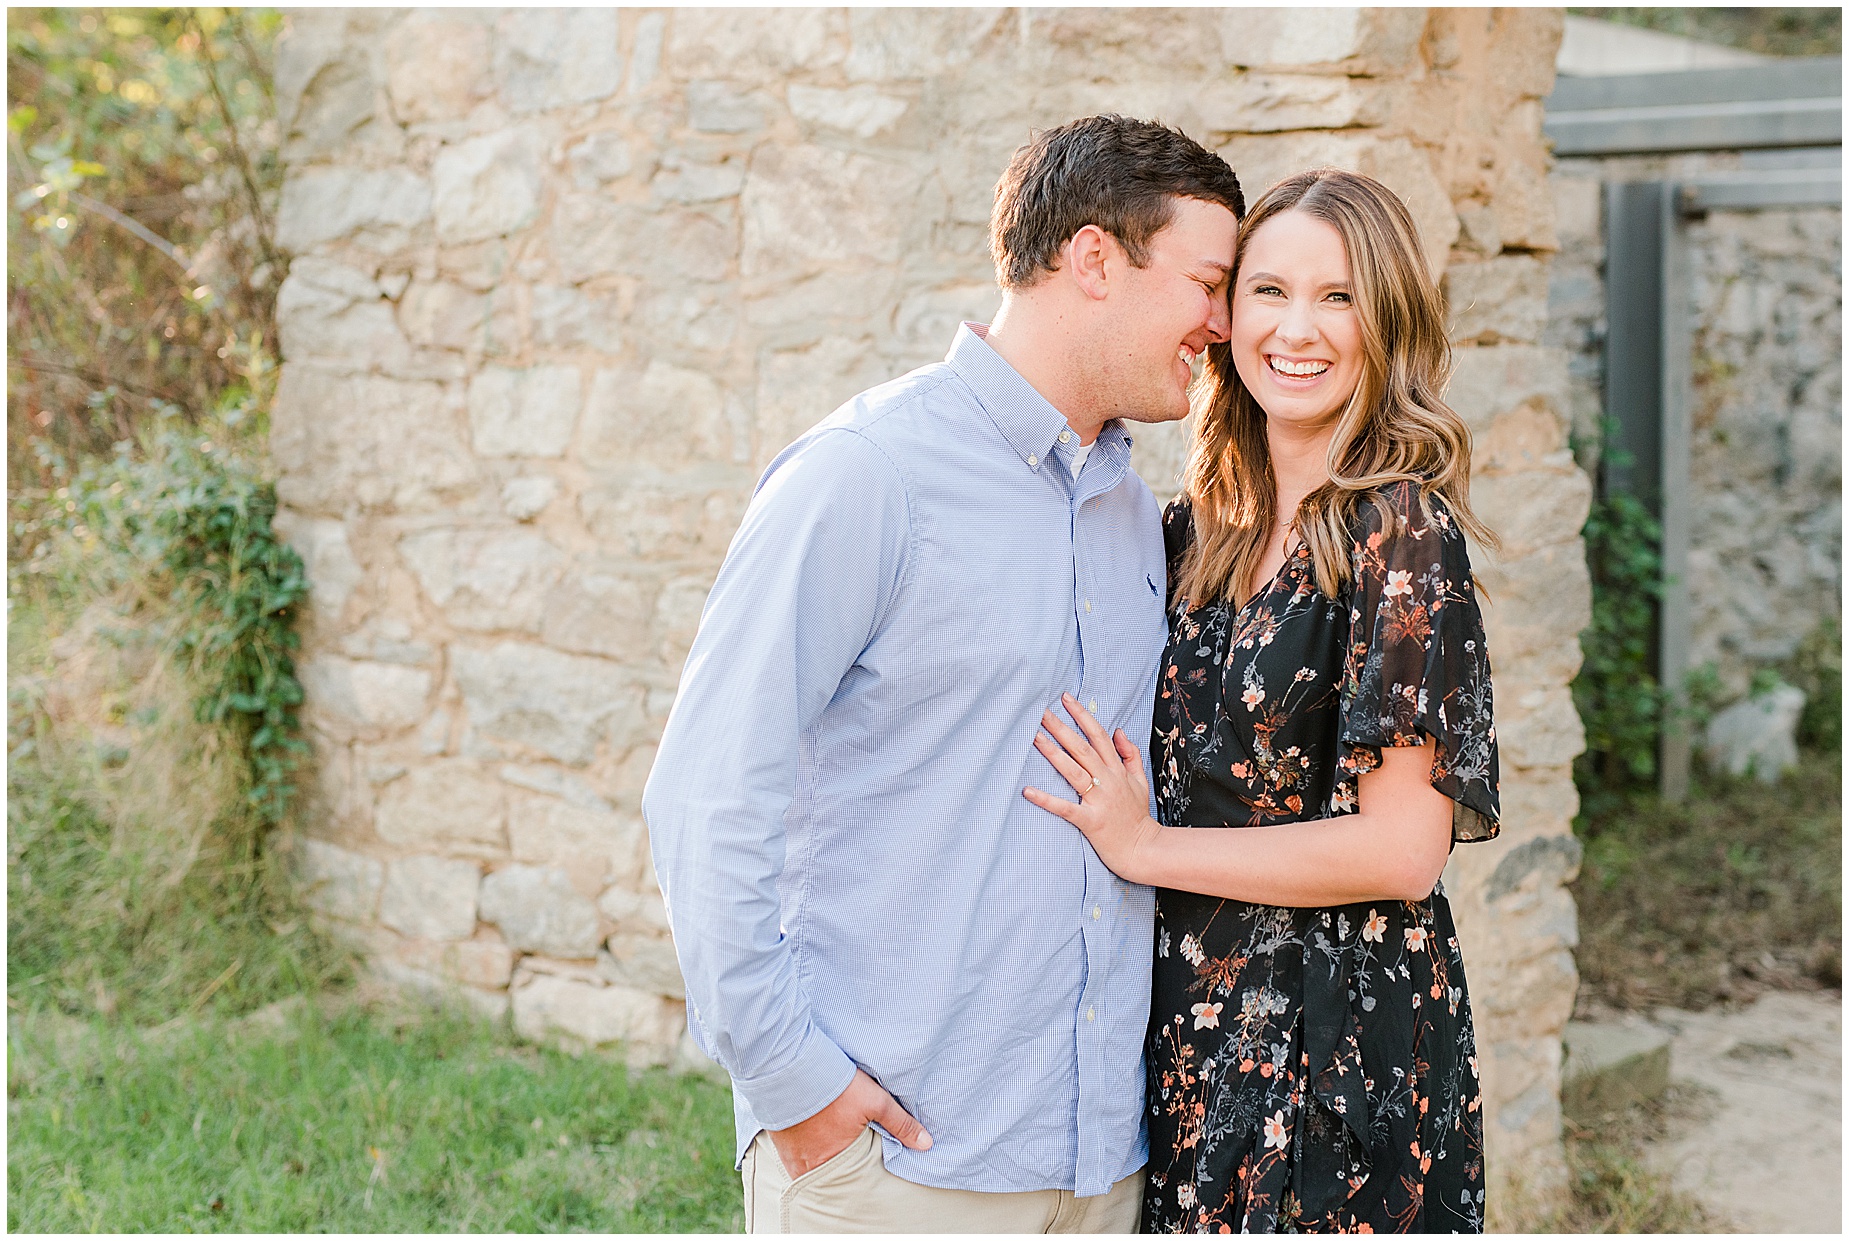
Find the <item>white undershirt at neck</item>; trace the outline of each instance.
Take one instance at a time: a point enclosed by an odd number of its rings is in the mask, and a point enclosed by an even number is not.
[[[1070,471],[1074,480],[1078,479],[1087,456],[1096,442],[1095,438],[1091,444],[1076,444],[1069,450],[1071,454]]]

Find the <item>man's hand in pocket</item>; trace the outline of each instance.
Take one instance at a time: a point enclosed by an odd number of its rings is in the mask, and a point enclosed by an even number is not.
[[[920,1151],[929,1150],[933,1141],[923,1127],[865,1072],[858,1070],[847,1089],[831,1103],[810,1118],[782,1130],[767,1131],[787,1174],[794,1181],[846,1149],[869,1124],[876,1123],[907,1147]]]

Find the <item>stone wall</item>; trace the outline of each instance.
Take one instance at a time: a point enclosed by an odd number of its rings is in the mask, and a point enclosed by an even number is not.
[[[535,1036],[627,1044],[638,1058],[671,1059],[683,1035],[681,992],[636,806],[703,600],[759,468],[796,435],[858,389],[942,355],[959,318],[986,318],[998,302],[984,240],[993,180],[1032,128],[1107,109],[1168,120],[1222,149],[1255,194],[1285,174],[1324,162],[1372,171],[1405,196],[1451,298],[1460,361],[1452,399],[1478,436],[1477,505],[1508,541],[1499,563],[1483,554],[1505,776],[1503,839],[1458,851],[1449,876],[1477,1001],[1497,1210],[1559,1187],[1558,1041],[1574,992],[1570,760],[1583,743],[1568,693],[1588,601],[1579,531],[1589,488],[1567,451],[1565,354],[1540,344],[1554,234],[1539,120],[1560,28],[1557,10],[491,10],[294,12],[277,74],[288,164],[279,233],[296,258],[279,302],[285,364],[272,427],[285,527],[314,574],[302,667],[319,773],[300,856],[324,914],[362,939],[380,971],[413,987],[453,987]],[[1162,495],[1174,489],[1184,435],[1167,427],[1139,438],[1137,467]]]
[[[1811,207],[1771,211],[1715,212],[1688,225],[1693,380],[1689,582],[1693,629],[1690,665],[1716,671],[1723,701],[1746,693],[1755,672],[1788,658],[1820,622],[1841,617],[1841,208]],[[1714,171],[1749,171],[1755,162],[1790,162],[1791,154],[1717,152],[1675,156],[1563,160],[1551,176],[1563,247],[1552,271],[1547,342],[1569,351],[1570,401],[1583,464],[1595,469],[1603,401],[1604,285],[1601,180],[1673,179]]]

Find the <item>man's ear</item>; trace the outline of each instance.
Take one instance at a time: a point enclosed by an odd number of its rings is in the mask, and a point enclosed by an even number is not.
[[[1080,290],[1089,298],[1102,301],[1107,295],[1109,282],[1108,265],[1114,263],[1121,253],[1115,239],[1097,225],[1089,224],[1079,229],[1068,242],[1065,248],[1068,270]]]

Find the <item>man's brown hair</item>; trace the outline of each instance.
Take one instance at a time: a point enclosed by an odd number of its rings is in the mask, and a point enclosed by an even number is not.
[[[1016,152],[998,184],[991,218],[990,245],[999,283],[1005,288],[1028,287],[1060,267],[1059,251],[1084,225],[1096,225],[1118,240],[1133,266],[1147,264],[1149,241],[1171,222],[1177,196],[1225,205],[1236,217],[1244,215],[1244,200],[1237,177],[1225,160],[1177,130],[1157,123],[1110,114],[1084,118],[1037,134]]]

